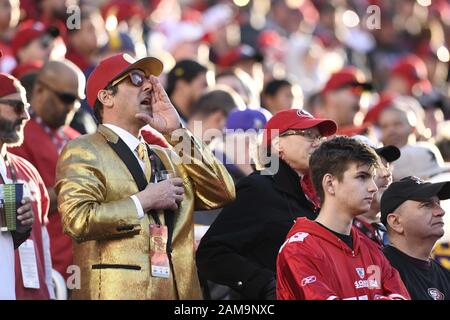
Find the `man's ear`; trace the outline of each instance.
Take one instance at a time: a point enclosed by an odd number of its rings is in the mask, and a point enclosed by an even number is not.
[[[179,90],[181,92],[185,91],[190,90],[190,83],[184,79],[179,79],[175,84],[175,90]]]
[[[400,214],[396,212],[392,213],[389,213],[387,216],[387,222],[390,228],[399,234],[403,234],[404,232],[404,227],[403,227]]]
[[[329,173],[328,173],[326,174],[325,174],[322,180],[322,186],[325,194],[335,195],[335,187],[334,182],[335,180],[333,175]]]
[[[33,103],[34,104],[38,103],[37,104],[41,105],[42,100],[45,98],[43,94],[42,94],[45,90],[45,89],[37,80],[36,83],[33,88],[31,101],[32,99]]]
[[[104,107],[108,108],[112,108],[113,104],[113,95],[107,90],[100,90],[97,95],[97,99],[102,103]]]

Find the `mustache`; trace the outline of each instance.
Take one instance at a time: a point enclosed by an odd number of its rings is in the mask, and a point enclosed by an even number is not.
[[[19,119],[14,121],[9,121],[3,124],[3,125],[6,130],[15,130],[14,128],[17,126],[22,126],[24,122],[24,120],[23,119]]]
[[[13,129],[17,126],[22,126],[23,122],[23,120],[19,119],[19,120],[8,122],[10,123],[6,124],[6,128],[8,128],[10,130],[15,130]]]
[[[23,119],[19,119],[15,121],[14,120],[13,126],[22,125],[24,121]]]

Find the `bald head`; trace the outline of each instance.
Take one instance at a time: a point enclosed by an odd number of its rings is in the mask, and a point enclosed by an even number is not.
[[[53,128],[57,128],[71,121],[73,114],[80,106],[80,100],[84,98],[85,82],[85,77],[81,70],[74,64],[67,60],[62,61],[50,61],[46,63],[37,76],[31,100],[31,105],[38,116],[41,117],[45,124]]]

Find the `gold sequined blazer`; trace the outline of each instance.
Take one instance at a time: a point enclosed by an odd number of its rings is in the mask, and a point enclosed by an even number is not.
[[[150,146],[161,159],[166,169],[175,171],[178,177],[182,178],[185,191],[184,198],[175,214],[172,244],[172,271],[169,280],[150,276],[149,248],[149,224],[154,223],[150,214],[140,220],[134,203],[130,196],[138,192],[138,188],[128,168],[107,142],[117,143],[119,137],[111,130],[101,124],[96,133],[82,136],[68,143],[62,152],[58,161],[56,191],[58,195],[58,209],[61,214],[64,232],[74,239],[74,265],[80,267],[71,270],[79,271],[79,279],[72,277],[72,298],[77,299],[202,299],[195,261],[193,222],[193,209],[212,209],[221,207],[235,199],[235,191],[233,181],[223,165],[217,161],[212,153],[195,139],[187,129],[181,129],[183,139],[189,141],[191,150],[196,159],[181,150],[177,155],[171,150],[152,145]],[[178,156],[183,157],[183,163],[177,165],[174,160],[181,160]],[[178,142],[166,137],[173,146]],[[191,160],[191,164],[185,164],[186,160]],[[200,154],[203,160],[197,160]]]

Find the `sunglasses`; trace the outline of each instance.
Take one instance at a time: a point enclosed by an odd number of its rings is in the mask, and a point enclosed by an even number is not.
[[[0,104],[5,104],[10,106],[13,107],[14,111],[19,115],[23,114],[29,107],[30,106],[27,102],[26,104],[20,100],[0,99]]]
[[[280,134],[280,137],[290,136],[294,135],[298,135],[303,137],[312,142],[316,141],[318,142],[322,142],[327,139],[327,137],[323,137],[319,134],[315,134],[313,131],[306,129],[307,130],[299,129],[292,129]]]
[[[137,87],[141,87],[146,79],[148,80],[151,78],[146,76],[143,72],[136,71],[132,71],[128,73],[127,73],[115,80],[111,83],[111,87],[116,85],[122,81],[128,78],[133,85]]]
[[[60,101],[67,105],[69,104],[73,104],[76,101],[81,99],[78,96],[71,93],[62,93],[49,86],[49,85],[42,81],[39,81],[40,84],[47,89],[51,91],[57,96]]]

